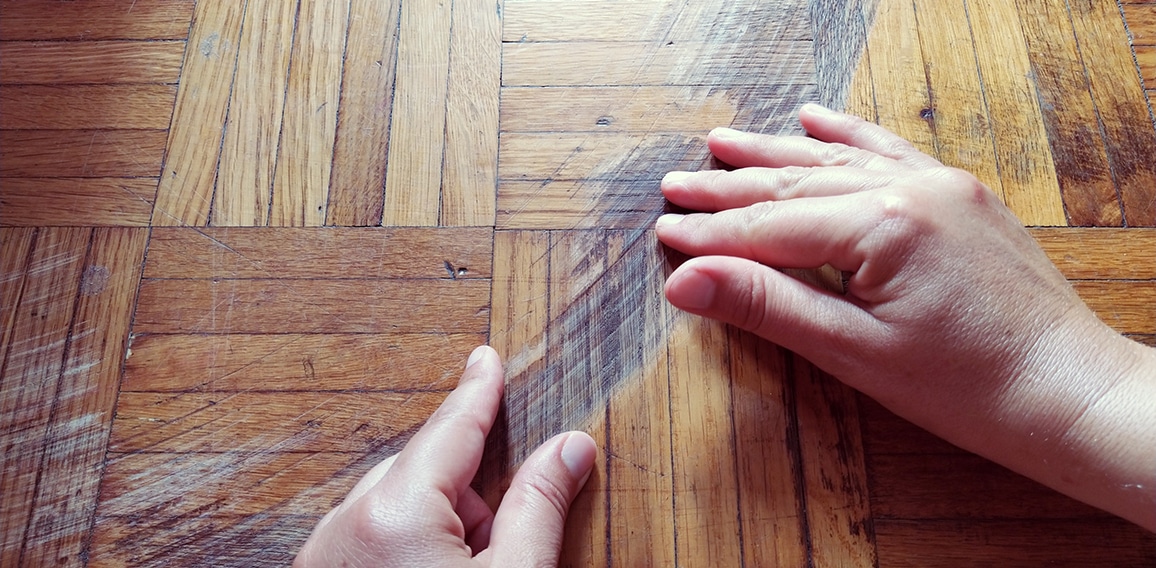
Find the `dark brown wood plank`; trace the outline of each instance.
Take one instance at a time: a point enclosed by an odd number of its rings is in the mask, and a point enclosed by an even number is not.
[[[121,84],[144,83],[177,83],[185,47],[185,41],[97,41],[71,42],[0,42],[0,84]]]
[[[15,325],[19,302],[22,295],[29,263],[31,259],[30,255],[36,235],[36,228],[0,228],[0,282],[0,367],[6,359]]]
[[[176,93],[176,86],[147,84],[143,85],[95,85],[73,86],[47,85],[13,86],[0,85],[0,103],[5,111],[0,116],[0,129],[168,129]]]
[[[157,183],[156,178],[7,178],[0,182],[0,207],[3,211],[0,226],[71,226],[82,225],[147,226],[152,212],[152,205]]]
[[[272,228],[159,228],[154,230],[146,272],[146,278],[308,278],[442,278],[466,280],[490,278],[492,229],[377,229],[325,228],[294,229]]]
[[[126,363],[122,389],[128,391],[171,392],[319,391],[449,390],[454,387],[461,373],[461,365],[473,348],[486,342],[486,335],[480,333],[446,334],[303,335],[136,335]]]
[[[122,178],[159,176],[167,134],[164,130],[0,130],[0,177],[105,177]]]
[[[0,40],[99,40],[103,39],[166,40],[182,40],[186,38],[193,13],[194,0],[88,0],[81,2],[66,0],[52,0],[37,2],[22,0],[0,0]]]
[[[67,352],[45,439],[46,450],[42,461],[29,529],[25,534],[22,562],[31,565],[71,564],[84,562],[88,535],[93,522],[98,493],[118,390],[135,297],[148,237],[147,229],[99,228],[93,231],[92,242],[82,275]]]

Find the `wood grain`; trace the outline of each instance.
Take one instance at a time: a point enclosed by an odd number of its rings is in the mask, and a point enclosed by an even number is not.
[[[0,266],[0,366],[6,361],[15,326],[19,303],[22,296],[29,264],[31,260],[30,256],[38,231],[33,228],[0,228]]]
[[[1028,230],[1050,259],[1067,278],[1075,280],[1156,280],[1156,231],[1148,229],[1106,229],[1088,230],[1061,228],[1033,228]]]
[[[1103,321],[1118,332],[1128,334],[1156,334],[1156,280],[1126,281],[1105,280],[1101,281],[1073,281],[1073,286],[1082,299],[1096,314]]]
[[[921,46],[914,3],[890,1],[881,3],[876,14],[875,23],[868,40],[871,53],[869,61],[871,76],[878,91],[886,90],[887,95],[875,97],[875,113],[878,124],[905,138],[921,150],[934,157],[938,155],[929,115],[934,116],[928,87],[923,50]]]
[[[0,130],[0,177],[157,177],[160,172],[167,134],[164,130]]]
[[[190,18],[193,13],[194,0],[87,0],[82,3],[66,0],[51,0],[44,2],[30,2],[23,0],[0,0],[0,13],[5,14],[0,20],[0,38],[7,40],[184,40],[188,35]]]
[[[382,224],[388,226],[436,226],[439,220],[443,162],[445,153],[447,79],[449,74],[452,13],[453,2],[442,0],[437,2],[403,3],[401,7],[397,57],[397,77],[394,92],[388,155],[388,169],[385,184],[385,206]]]
[[[0,183],[0,207],[3,211],[0,222],[4,226],[53,226],[78,225],[148,226],[157,182],[155,178],[9,178]]]
[[[50,85],[0,85],[0,104],[5,109],[0,118],[0,129],[70,130],[81,129],[167,129],[176,92],[176,86],[151,84],[137,85],[118,85],[88,85],[72,86]]]
[[[177,83],[185,46],[183,41],[153,41],[38,42],[0,42],[0,84],[96,84]]]

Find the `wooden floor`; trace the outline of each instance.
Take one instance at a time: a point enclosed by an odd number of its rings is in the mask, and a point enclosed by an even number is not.
[[[657,245],[650,224],[666,207],[656,183],[667,170],[711,167],[703,136],[714,125],[792,133],[794,109],[811,100],[841,106],[893,129],[948,164],[972,170],[1004,198],[1105,322],[1139,341],[1156,346],[1156,133],[1149,103],[1156,89],[1156,2],[1131,0],[708,0],[498,0],[0,0],[0,462],[0,566],[270,566],[287,564],[315,523],[371,465],[399,449],[451,388],[471,347],[489,341],[509,361],[506,412],[478,481],[493,499],[525,453],[560,428],[586,428],[605,450],[569,524],[564,564],[620,566],[1156,566],[1156,537],[939,441],[825,376],[805,361],[733,329],[678,313],[661,299],[661,283],[677,260]]]

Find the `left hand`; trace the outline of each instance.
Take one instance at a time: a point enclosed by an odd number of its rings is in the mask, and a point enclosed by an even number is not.
[[[476,348],[457,387],[403,449],[369,471],[357,484],[344,501],[321,520],[294,562],[296,568],[323,566],[540,566],[557,565],[568,508],[591,472],[597,451],[593,440],[583,432],[562,433],[543,444],[521,466],[495,515],[470,485],[480,463],[485,439],[497,415],[504,383],[502,368],[497,352],[488,347]]]

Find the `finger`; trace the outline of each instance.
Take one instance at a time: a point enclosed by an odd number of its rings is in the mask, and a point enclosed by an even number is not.
[[[332,518],[346,510],[355,502],[379,482],[391,468],[398,454],[394,454],[377,464],[359,480],[339,505],[326,514],[317,525],[318,530],[332,520]]]
[[[557,566],[567,512],[572,501],[584,484],[592,469],[597,449],[594,442],[586,433],[570,432],[555,437],[544,444],[531,455],[516,474],[496,514],[491,535],[492,566]]]
[[[773,269],[745,259],[713,256],[693,259],[683,264],[669,277],[665,287],[666,298],[676,307],[691,313],[723,321],[752,332],[770,341],[803,355],[829,372],[844,371],[855,361],[852,356],[879,325],[869,314],[845,298],[811,286]]]
[[[819,167],[846,166],[885,172],[910,171],[910,167],[894,159],[863,149],[840,143],[832,143],[801,136],[776,136],[744,132],[725,128],[716,128],[708,135],[708,145],[713,155],[720,160],[736,168],[757,167],[780,168],[793,166],[804,167]]]
[[[389,473],[391,478],[401,480],[408,486],[423,485],[443,494],[448,498],[451,506],[456,507],[459,496],[469,485],[480,463],[485,440],[497,415],[504,383],[501,363],[495,351],[486,345],[474,350],[457,387],[445,400],[399,454]]]
[[[800,110],[800,121],[807,132],[819,140],[831,143],[837,143],[865,150],[915,168],[942,167],[938,161],[915,148],[910,142],[880,126],[855,116],[837,112],[818,105],[808,104]]]
[[[695,172],[670,172],[662,180],[661,189],[668,200],[684,208],[702,211],[718,211],[743,207],[762,201],[779,201],[804,197],[833,196],[880,188],[897,182],[895,175],[848,167],[813,168],[797,167],[775,168],[750,167],[732,171],[714,170]]]
[[[461,494],[456,512],[461,520],[466,536],[465,540],[474,555],[489,547],[490,535],[494,517],[494,513],[474,489],[470,488]]]

